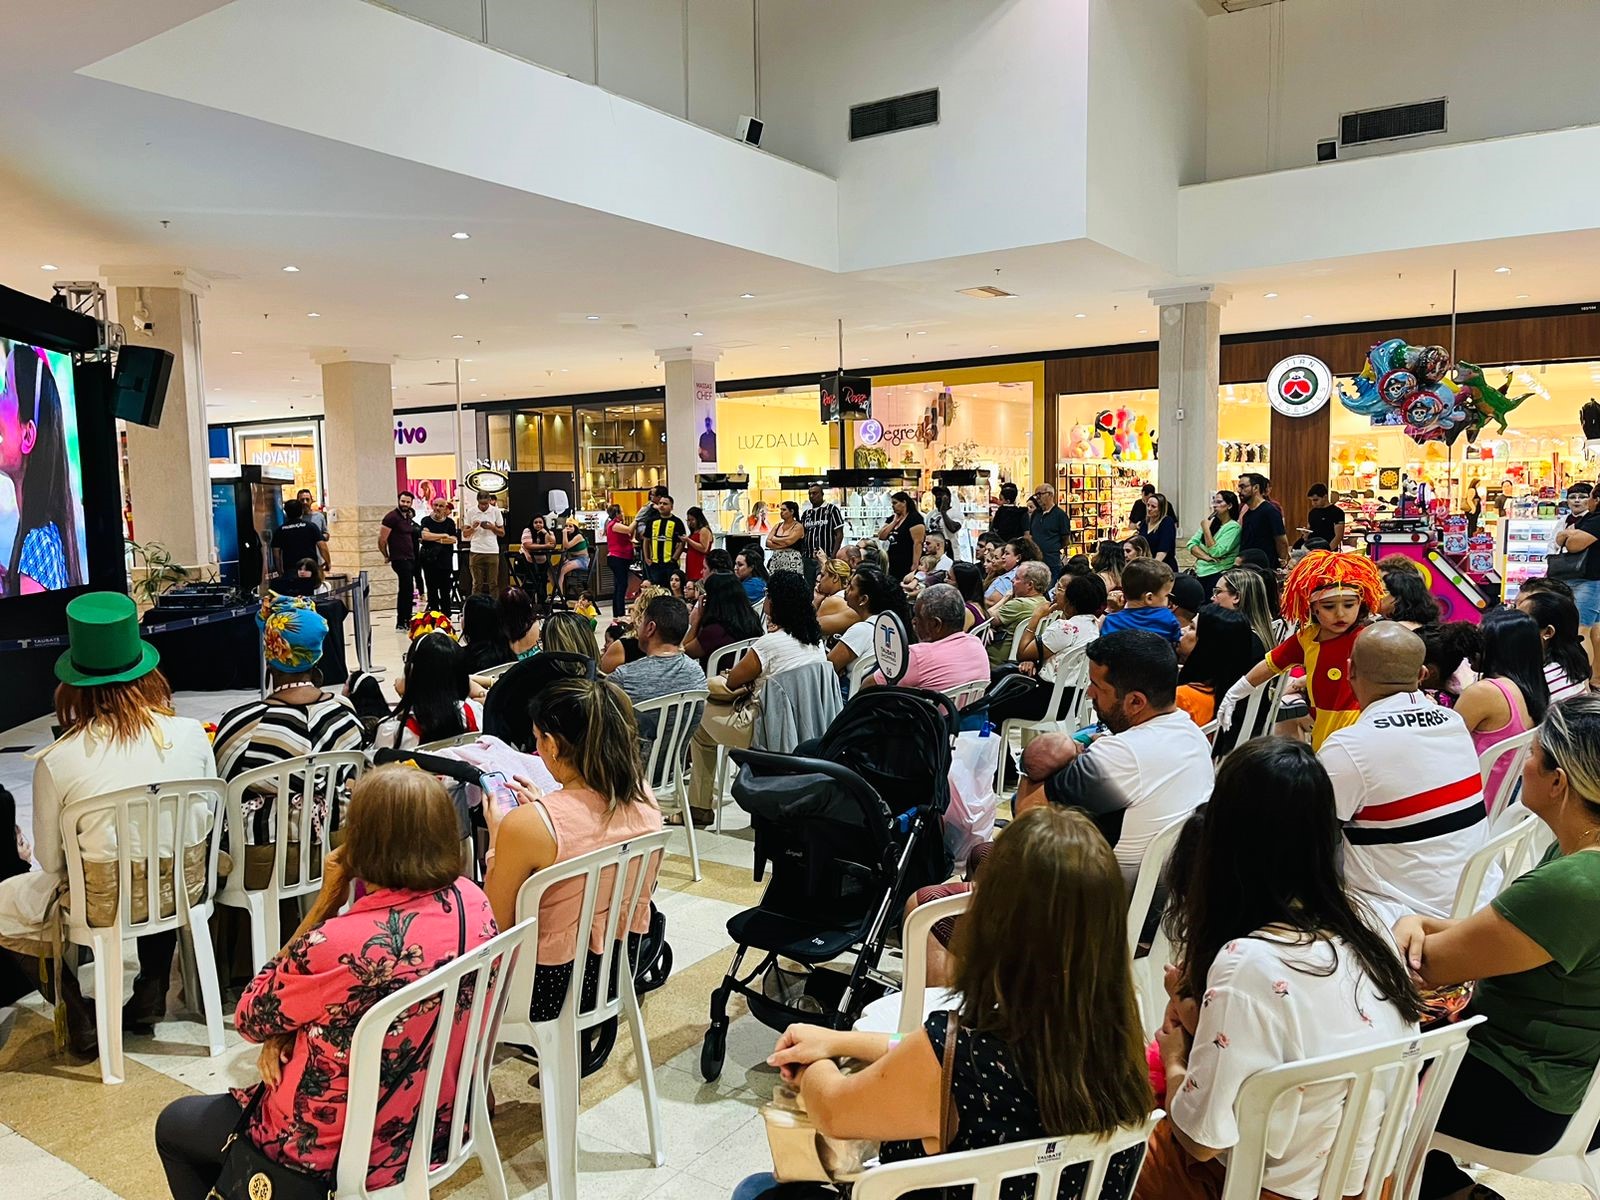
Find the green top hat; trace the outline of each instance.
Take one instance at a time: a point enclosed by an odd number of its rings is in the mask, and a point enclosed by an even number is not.
[[[134,681],[155,669],[159,663],[159,652],[140,638],[137,608],[130,596],[109,592],[92,592],[75,597],[67,606],[69,649],[56,660],[55,675],[63,682],[82,687]]]

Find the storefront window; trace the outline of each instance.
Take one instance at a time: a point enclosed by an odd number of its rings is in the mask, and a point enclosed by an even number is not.
[[[511,414],[503,413],[491,413],[486,416],[487,444],[487,456],[492,463],[511,463],[513,459],[513,418]]]
[[[650,488],[664,481],[666,469],[666,451],[663,404],[614,405],[579,411],[580,455],[583,466],[580,507],[597,512],[616,502],[630,515],[643,505]]]
[[[240,427],[235,432],[238,461],[242,464],[267,465],[291,470],[294,474],[294,484],[285,491],[290,495],[302,488],[310,489],[319,505],[326,502],[320,470],[321,452],[319,423],[308,423],[295,425]]]
[[[717,466],[722,473],[749,475],[748,491],[719,493],[714,500],[707,495],[699,499],[713,528],[728,532],[763,533],[778,522],[778,507],[784,499],[803,500],[801,494],[781,488],[780,476],[818,474],[839,465],[834,429],[821,421],[818,387],[810,384],[774,392],[729,393],[717,397]],[[719,508],[715,514],[707,503]]]

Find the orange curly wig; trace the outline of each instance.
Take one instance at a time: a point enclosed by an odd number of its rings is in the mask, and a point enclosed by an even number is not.
[[[1347,588],[1358,593],[1367,612],[1376,612],[1384,591],[1381,575],[1372,559],[1359,552],[1312,551],[1304,556],[1289,572],[1284,587],[1281,607],[1284,617],[1297,624],[1304,624],[1310,619],[1312,601],[1316,594],[1331,587]]]

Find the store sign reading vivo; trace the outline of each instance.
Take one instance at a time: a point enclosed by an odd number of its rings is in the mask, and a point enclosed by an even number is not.
[[[394,432],[394,438],[397,445],[420,444],[427,442],[428,433],[427,429],[421,425],[411,426],[405,425],[403,421],[397,420]]]

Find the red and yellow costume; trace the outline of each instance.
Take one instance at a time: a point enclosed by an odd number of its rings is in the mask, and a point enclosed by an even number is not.
[[[1382,578],[1372,560],[1363,554],[1313,551],[1300,560],[1290,571],[1285,584],[1282,606],[1283,615],[1301,627],[1267,655],[1267,663],[1280,673],[1299,665],[1305,669],[1307,700],[1313,716],[1312,747],[1318,749],[1329,734],[1354,723],[1359,716],[1359,706],[1349,683],[1349,659],[1355,640],[1364,627],[1365,616],[1377,610],[1383,593]],[[1323,630],[1313,616],[1313,601],[1335,591],[1359,597],[1365,611],[1359,621],[1337,636],[1321,641]]]

